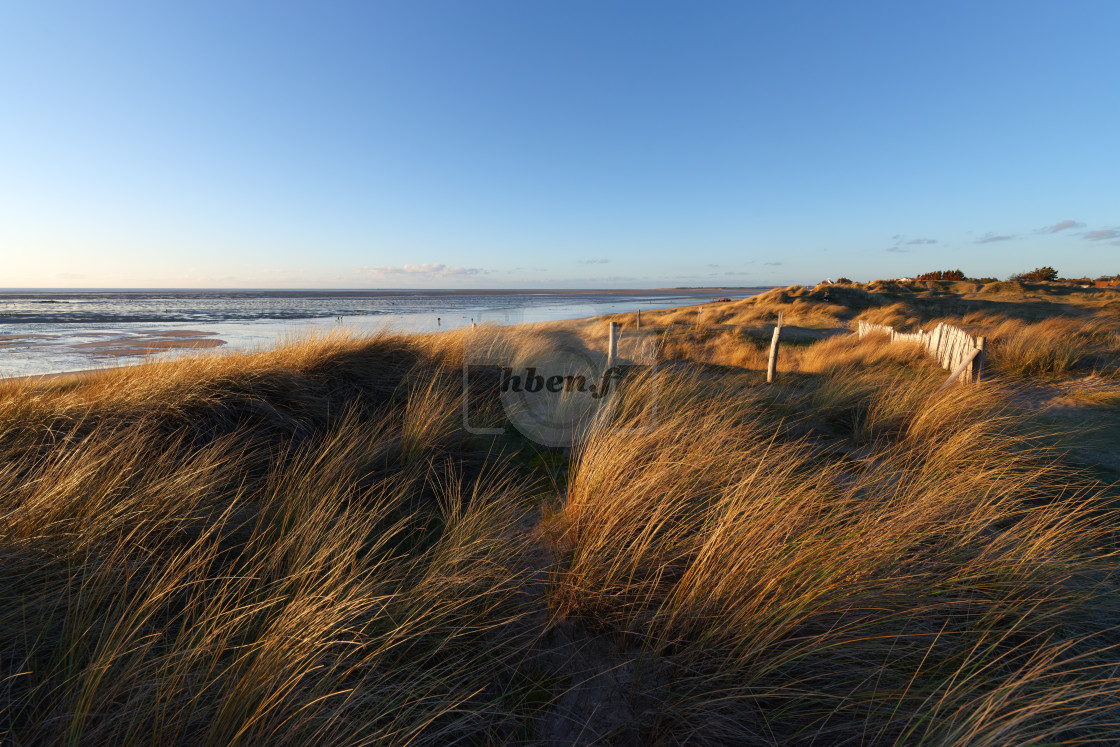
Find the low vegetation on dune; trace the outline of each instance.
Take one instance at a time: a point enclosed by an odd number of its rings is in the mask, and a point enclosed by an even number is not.
[[[19,380],[4,384],[0,437],[4,618],[0,628],[0,661],[4,665],[0,733],[11,744],[121,744],[132,743],[237,744],[406,742],[498,733],[514,721],[518,699],[503,709],[493,687],[513,664],[521,636],[523,566],[515,529],[538,488],[507,462],[467,450],[455,420],[458,381],[438,376],[446,365],[439,351],[401,338],[349,339],[337,336],[289,343],[266,354],[204,357],[125,369],[44,385]]]
[[[987,358],[993,370],[1012,377],[1054,376],[1099,371],[1115,374],[1120,356],[1120,291],[1006,281],[984,285],[969,281],[916,281],[908,283],[878,281],[870,284],[822,284],[813,288],[793,286],[736,302],[708,304],[698,313],[696,308],[644,313],[643,324],[655,327],[665,335],[663,347],[668,358],[753,367],[749,361],[766,361],[770,334],[781,313],[783,320],[783,342],[787,347],[786,370],[799,371],[803,349],[813,358],[807,349],[824,337],[849,332],[853,322],[864,321],[892,326],[900,331],[932,330],[939,322],[948,322],[993,342]],[[633,314],[610,317],[631,325],[637,321]],[[743,349],[746,343],[754,343],[754,353]]]
[[[469,353],[563,350],[602,363],[606,320],[418,336],[338,334],[294,340],[255,354],[205,354],[84,375],[0,382],[0,742],[16,744],[907,744],[994,745],[1114,741],[1120,732],[1120,586],[1117,575],[1115,436],[1120,433],[1120,308],[1113,291],[1055,292],[934,279],[911,284],[776,289],[753,299],[642,314],[642,330],[658,345],[659,367],[636,372],[572,448],[541,445],[507,427],[495,435],[462,424],[504,422],[498,371],[462,386]],[[918,346],[851,334],[857,320],[913,331],[948,321],[990,341],[982,382],[942,387],[947,375]],[[765,384],[769,338],[780,314],[784,327],[776,382]],[[636,315],[618,315],[624,339],[635,331]]]
[[[657,429],[640,438],[604,433],[583,448],[561,516],[563,553],[552,591],[553,605],[640,650],[646,676],[635,684],[645,723],[657,725],[642,737],[701,743],[900,742],[995,744],[1069,736],[1098,724],[1110,730],[1119,692],[1108,626],[1116,603],[1109,570],[1108,510],[1102,497],[1065,474],[1001,408],[992,390],[937,396],[937,378],[845,371],[846,382],[827,381],[805,401],[774,406],[759,394],[699,402],[663,417]],[[785,434],[776,420],[787,407],[796,418],[802,405],[812,406],[849,447],[837,453],[835,439]]]

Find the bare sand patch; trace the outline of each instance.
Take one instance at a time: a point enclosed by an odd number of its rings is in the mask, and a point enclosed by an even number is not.
[[[48,339],[52,336],[43,334],[17,334],[15,335],[0,335],[0,348],[18,345],[26,341],[41,339]]]
[[[127,336],[74,344],[69,347],[92,355],[121,357],[128,356],[139,356],[179,349],[203,349],[220,347],[227,344],[225,340],[213,337],[214,333],[190,330],[146,330]]]

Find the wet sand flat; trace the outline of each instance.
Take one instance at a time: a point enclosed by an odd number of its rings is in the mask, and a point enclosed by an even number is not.
[[[29,334],[0,335],[0,348],[14,346],[29,341],[50,339],[51,335],[30,333]]]
[[[74,344],[68,347],[91,355],[120,357],[143,355],[179,349],[201,349],[221,347],[226,344],[225,340],[214,337],[214,333],[191,330],[141,330],[125,336],[115,336],[100,340]]]

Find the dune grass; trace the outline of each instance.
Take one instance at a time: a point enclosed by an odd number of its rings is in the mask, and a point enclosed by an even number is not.
[[[719,743],[846,741],[994,744],[1025,741],[1114,728],[1118,689],[1110,627],[1118,600],[1111,578],[1110,527],[1114,519],[1101,496],[1069,477],[987,388],[961,389],[949,397],[937,396],[938,377],[906,379],[872,368],[841,373],[857,380],[848,391],[816,390],[808,405],[861,411],[843,423],[860,453],[836,460],[810,439],[788,440],[773,424],[782,411],[760,395],[705,400],[663,415],[656,431],[637,438],[604,430],[581,451],[562,516],[564,561],[555,576],[551,599],[556,611],[617,631],[662,665],[645,685],[654,694],[648,738]]]
[[[75,384],[6,383],[0,480],[3,616],[0,638],[4,674],[0,734],[18,744],[161,742],[195,744],[438,742],[473,734],[501,736],[518,705],[502,701],[497,678],[517,651],[522,545],[512,532],[536,488],[500,459],[465,458],[454,422],[459,380],[440,376],[438,357],[414,342],[388,338],[361,340],[335,337],[298,341],[259,356],[210,356],[108,372]]]
[[[0,382],[0,744],[87,744],[1030,744],[1114,740],[1120,729],[1115,493],[1092,479],[1017,403],[1033,382],[1090,372],[1099,397],[1083,397],[1086,407],[1111,407],[1117,347],[1112,306],[1096,297],[1047,317],[969,288],[842,287],[781,290],[706,310],[702,326],[691,309],[642,315],[658,342],[663,367],[630,380],[611,418],[589,423],[589,437],[570,450],[543,447],[512,432],[484,437],[462,429],[463,407],[488,422],[501,420],[496,374],[464,394],[464,350],[516,356],[562,348],[599,361],[601,321],[408,337],[389,334],[294,339],[256,354],[206,354],[68,378]],[[991,373],[982,385],[939,389],[945,375],[915,347],[841,333],[847,323],[870,317],[900,326],[928,326],[948,317],[993,340]],[[791,330],[777,386],[764,385],[766,331],[780,310]]]

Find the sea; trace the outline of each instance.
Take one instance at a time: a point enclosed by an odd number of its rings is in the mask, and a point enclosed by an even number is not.
[[[343,327],[362,333],[387,328],[404,333],[430,332],[488,323],[503,325],[576,319],[602,315],[707,303],[721,297],[738,299],[760,294],[769,288],[739,288],[735,289],[681,289],[628,291],[534,290],[486,291],[432,290],[0,290],[0,377],[24,376],[117,366],[152,358],[179,355],[202,348],[246,350],[266,348],[286,336]]]

